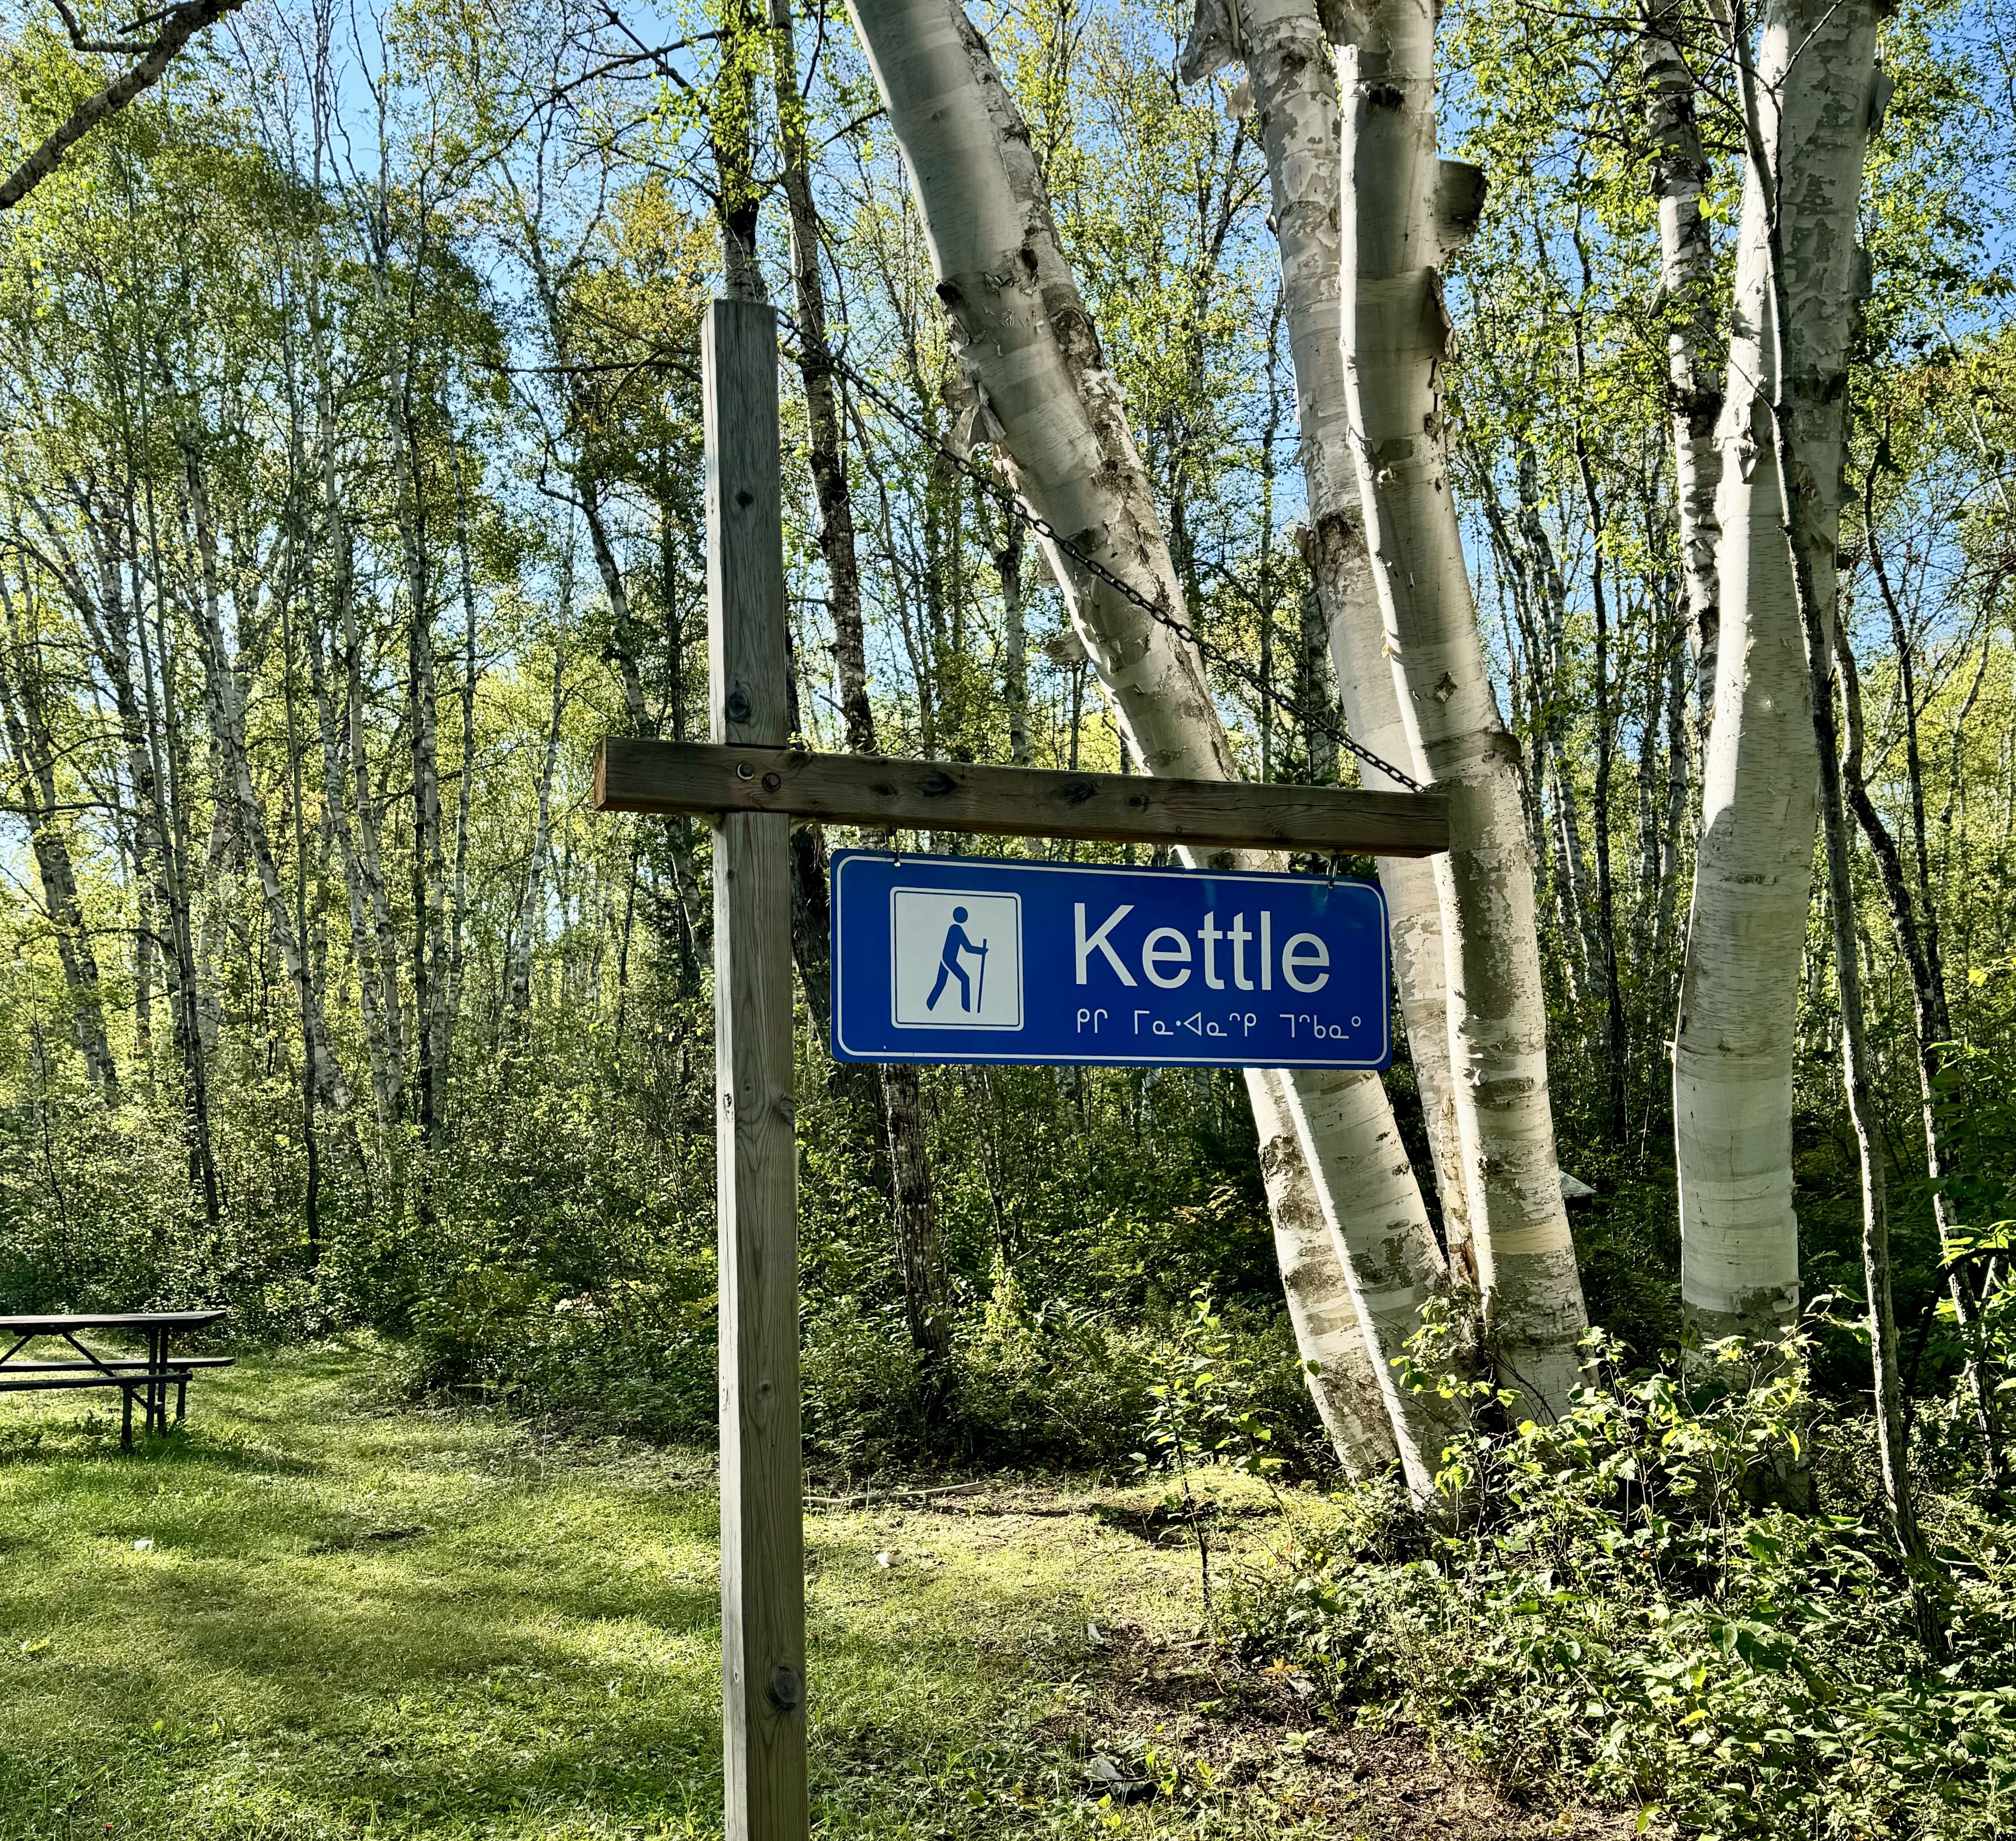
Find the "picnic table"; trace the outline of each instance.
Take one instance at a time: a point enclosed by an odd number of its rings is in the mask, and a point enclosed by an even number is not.
[[[171,1356],[171,1342],[177,1335],[206,1328],[225,1314],[220,1308],[132,1313],[0,1315],[0,1341],[13,1338],[0,1360],[0,1392],[117,1386],[123,1392],[122,1448],[131,1449],[134,1401],[142,1400],[145,1430],[167,1430],[168,1386],[176,1389],[175,1421],[184,1419],[188,1382],[194,1369],[232,1365],[229,1356]],[[145,1335],[148,1353],[144,1359],[101,1354],[78,1340],[80,1331],[113,1330]],[[17,1359],[31,1344],[43,1338],[59,1339],[76,1352],[77,1359],[34,1360]]]

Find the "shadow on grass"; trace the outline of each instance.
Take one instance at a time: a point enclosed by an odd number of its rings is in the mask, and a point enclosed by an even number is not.
[[[96,1468],[102,1465],[111,1474],[124,1474],[139,1466],[275,1476],[307,1477],[322,1474],[329,1468],[325,1462],[195,1431],[186,1425],[144,1436],[136,1428],[131,1450],[121,1448],[116,1420],[104,1435],[88,1421],[52,1428],[9,1427],[0,1431],[0,1470],[9,1466]]]

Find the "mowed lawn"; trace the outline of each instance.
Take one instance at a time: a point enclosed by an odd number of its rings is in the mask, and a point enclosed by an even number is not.
[[[720,1835],[717,1517],[710,1454],[553,1439],[484,1414],[422,1411],[401,1400],[387,1353],[365,1342],[257,1357],[194,1382],[189,1428],[124,1456],[110,1396],[0,1396],[0,1841],[350,1841],[357,1837],[664,1838]],[[1195,1551],[1157,1509],[1161,1489],[999,1479],[980,1494],[813,1514],[808,1524],[813,1818],[819,1836],[978,1841],[1024,1836],[1470,1841],[1629,1834],[1627,1816],[1507,1801],[1481,1779],[1430,1754],[1418,1735],[1341,1726],[1325,1717],[1309,1681],[1203,1640]],[[1263,1493],[1227,1478],[1215,1576],[1261,1563],[1283,1531]]]
[[[365,1345],[252,1358],[193,1383],[189,1428],[129,1457],[119,1452],[115,1395],[0,1396],[0,1837],[207,1837],[704,1836],[719,1832],[718,1522],[708,1454],[553,1441],[483,1414],[418,1412],[398,1401],[383,1355]],[[1121,1497],[1056,1490],[815,1517],[808,1527],[815,1814],[826,1832],[887,1836],[1100,1828],[1081,1674],[1114,1646],[1184,1639],[1198,1619],[1194,1556],[1094,1511]],[[1130,1832],[1161,1826],[1155,1807],[1126,1807]],[[1190,1825],[1195,1808],[1165,1796],[1161,1814]]]

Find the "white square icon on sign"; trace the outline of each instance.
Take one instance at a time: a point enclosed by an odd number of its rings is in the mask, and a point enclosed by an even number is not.
[[[1024,1025],[1019,895],[902,888],[891,891],[892,1021],[896,1027],[1018,1030]]]

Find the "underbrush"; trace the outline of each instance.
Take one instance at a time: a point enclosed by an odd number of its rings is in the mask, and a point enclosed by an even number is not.
[[[484,1401],[516,1415],[551,1420],[568,1426],[671,1441],[711,1440],[715,1425],[715,1319],[710,1274],[674,1274],[655,1282],[621,1281],[590,1292],[568,1292],[531,1273],[477,1265],[416,1306],[406,1347],[410,1391]]]
[[[809,1325],[804,1368],[808,1447],[817,1461],[855,1471],[944,1461],[979,1468],[1136,1472],[1157,1416],[1160,1392],[1189,1345],[1190,1317],[1176,1311],[1125,1324],[1104,1313],[1057,1302],[1032,1310],[1012,1274],[998,1277],[988,1302],[956,1325],[945,1374],[934,1378],[908,1342],[899,1314],[885,1320],[843,1299]],[[1293,1474],[1329,1475],[1334,1466],[1304,1383],[1301,1364],[1286,1315],[1226,1307],[1219,1324],[1226,1361],[1237,1367]]]
[[[1307,1667],[1338,1709],[1364,1720],[1409,1718],[1525,1792],[1589,1792],[1691,1836],[1969,1837],[2007,1832],[2016,1809],[2016,1551],[1971,1484],[1921,1494],[1946,1634],[1943,1652],[1928,1655],[1916,1630],[1906,1572],[1878,1528],[1873,1457],[1861,1422],[1829,1418],[1806,1390],[1803,1354],[1766,1366],[1732,1342],[1684,1387],[1665,1373],[1628,1379],[1598,1333],[1589,1351],[1599,1378],[1561,1424],[1475,1433],[1445,1454],[1436,1527],[1389,1484],[1357,1487],[1332,1499],[1276,1565],[1243,1579],[1230,1615],[1238,1639],[1255,1654]],[[1431,1326],[1417,1348],[1431,1366],[1441,1332]]]
[[[801,1364],[808,1459],[819,1468],[858,1475],[938,1465],[1003,1470],[1132,1472],[1155,1419],[1157,1392],[1186,1343],[1187,1318],[1125,1325],[1104,1313],[1059,1303],[1031,1308],[1013,1274],[1000,1276],[987,1301],[957,1320],[947,1362],[934,1373],[912,1343],[898,1304],[873,1305],[854,1296],[824,1301],[807,1316]],[[478,1263],[415,1306],[405,1346],[411,1391],[474,1400],[577,1427],[704,1443],[715,1436],[717,1322],[711,1270],[696,1262],[691,1271],[573,1294],[527,1271]],[[1255,1414],[1266,1420],[1291,1475],[1329,1475],[1333,1468],[1284,1314],[1227,1310],[1216,1323]]]

